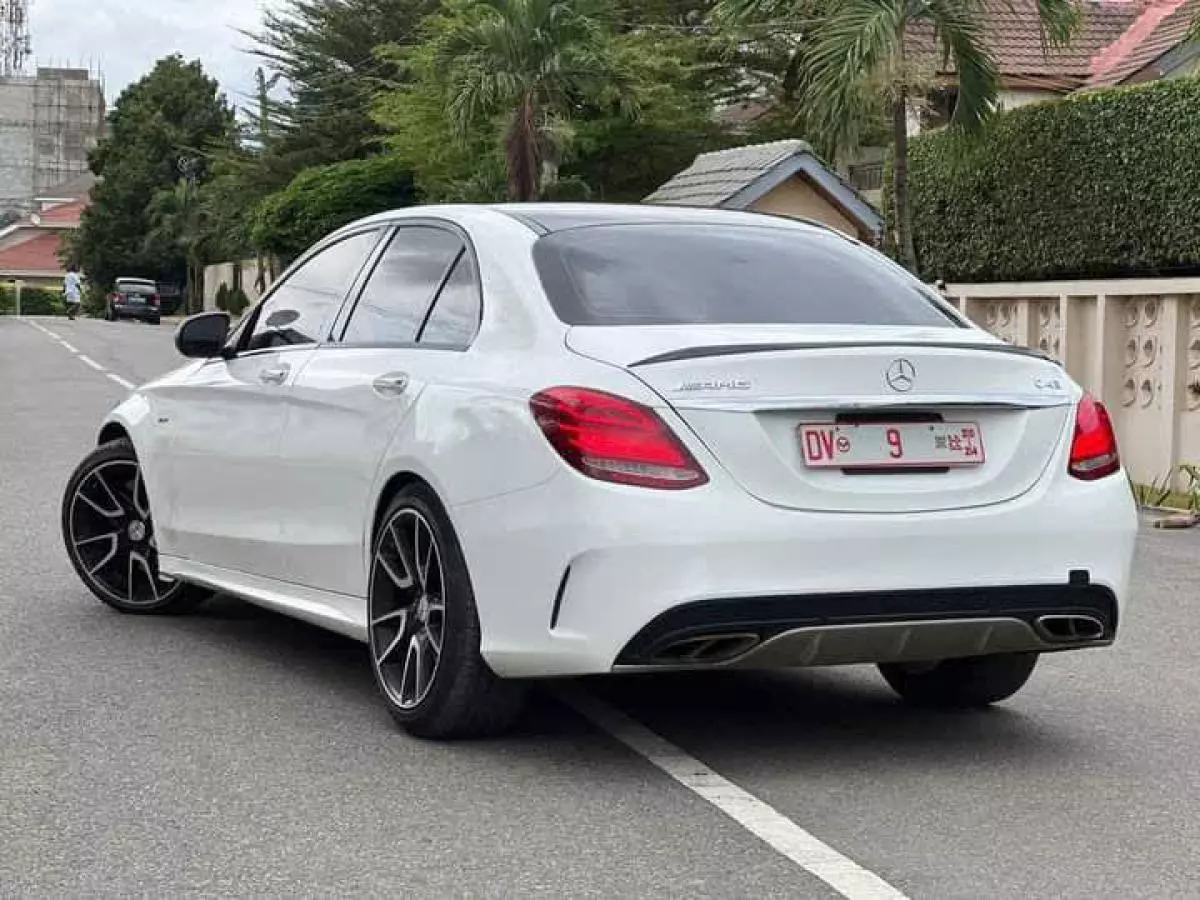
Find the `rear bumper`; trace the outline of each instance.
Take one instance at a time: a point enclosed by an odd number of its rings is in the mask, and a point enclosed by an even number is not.
[[[1110,644],[1116,639],[1118,604],[1111,589],[1091,584],[1089,574],[1078,570],[1067,584],[799,595],[706,600],[675,607],[658,616],[637,633],[616,658],[616,670],[648,670],[684,668],[814,666],[852,663],[917,661],[1014,652],[1047,652]]]
[[[887,660],[877,648],[932,635],[927,626],[868,634],[867,626],[974,620],[1017,622],[1033,650],[1051,650],[1110,642],[1125,608],[1138,520],[1128,483],[1121,474],[1090,483],[1067,478],[1065,472],[1013,501],[986,507],[913,515],[835,514],[784,510],[756,501],[718,476],[705,488],[671,493],[601,485],[567,472],[536,488],[449,510],[473,581],[482,629],[481,651],[492,669],[505,677],[544,677],[597,674],[646,664],[650,638],[696,626],[767,625],[755,646],[795,628],[834,628],[862,639],[854,654],[792,652],[793,664]],[[1097,640],[1053,643],[1036,630],[1035,615],[1092,615],[1105,629]],[[952,627],[955,645],[983,640],[986,652],[1001,652],[1001,644],[986,647],[985,627]],[[780,665],[760,652],[754,664]]]

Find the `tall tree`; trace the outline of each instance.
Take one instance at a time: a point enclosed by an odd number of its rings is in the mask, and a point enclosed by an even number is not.
[[[388,62],[373,51],[382,44],[409,46],[416,42],[421,21],[438,6],[437,0],[290,0],[266,12],[262,29],[249,35],[257,43],[256,53],[287,84],[289,99],[274,104],[273,116],[280,128],[264,150],[277,161],[269,164],[287,169],[286,185],[301,169],[365,157],[376,151],[380,130],[370,114],[374,95],[380,79],[396,77]]]
[[[92,283],[103,288],[117,277],[129,275],[167,280],[183,279],[188,265],[186,254],[180,247],[147,242],[152,226],[148,205],[160,192],[172,190],[183,173],[183,163],[196,159],[195,179],[202,183],[208,176],[207,156],[216,148],[228,147],[234,136],[234,115],[213,79],[208,78],[199,62],[186,62],[178,55],[161,59],[150,73],[121,93],[109,118],[109,134],[91,155],[91,169],[99,177],[72,248],[73,261],[81,265]]]
[[[467,138],[481,123],[499,116],[506,120],[504,142],[509,198],[516,200],[537,200],[571,136],[571,114],[583,103],[618,104],[627,115],[636,114],[629,73],[621,67],[611,45],[611,11],[595,0],[477,0],[450,5],[451,23],[434,49],[434,68],[446,76],[451,87],[448,115],[460,138]]]
[[[983,38],[983,8],[977,0],[838,0],[817,30],[811,58],[811,94],[816,126],[827,144],[843,148],[856,146],[862,107],[872,97],[883,95],[891,110],[893,153],[893,200],[899,253],[904,264],[915,270],[916,263],[908,191],[908,123],[915,85],[921,78],[921,68],[938,54],[952,65],[957,77],[957,98],[951,121],[952,126],[967,131],[976,129],[994,109],[998,84],[997,65]],[[1061,43],[1069,40],[1079,16],[1075,0],[1037,0],[1037,7],[1046,42]]]

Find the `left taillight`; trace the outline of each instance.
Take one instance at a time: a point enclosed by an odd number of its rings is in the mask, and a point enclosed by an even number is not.
[[[574,387],[554,387],[538,393],[529,402],[537,424],[552,446],[567,463],[586,476],[603,481],[649,488],[676,490],[696,487],[707,483],[708,477],[694,457],[653,409],[628,399],[604,392]]]
[[[1109,415],[1102,403],[1085,393],[1081,399],[1076,411],[1076,419],[1069,464],[1069,473],[1076,478],[1089,481],[1096,480],[1111,475],[1120,470],[1121,465],[1115,432]]]
[[[160,304],[160,297],[156,294],[151,296],[150,301],[151,305],[157,308]]]

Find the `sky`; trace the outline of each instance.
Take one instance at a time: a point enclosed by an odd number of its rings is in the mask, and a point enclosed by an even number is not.
[[[232,103],[245,105],[244,94],[252,94],[256,59],[243,52],[250,42],[236,31],[258,27],[264,0],[30,0],[30,14],[35,64],[98,68],[104,75],[109,102],[114,101],[124,87],[147,73],[157,59],[177,51],[188,59],[200,58],[210,76],[218,78]]]

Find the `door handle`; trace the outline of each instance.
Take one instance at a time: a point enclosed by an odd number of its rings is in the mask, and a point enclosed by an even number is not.
[[[282,385],[286,380],[290,372],[290,366],[285,365],[277,367],[267,368],[260,371],[259,376],[260,381],[266,384]]]
[[[390,373],[378,377],[373,382],[373,388],[376,393],[385,396],[398,396],[403,394],[409,386],[409,379],[407,375],[402,373]]]

